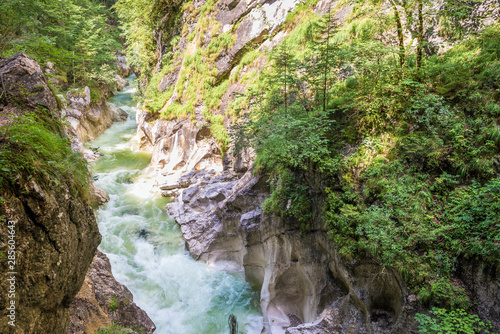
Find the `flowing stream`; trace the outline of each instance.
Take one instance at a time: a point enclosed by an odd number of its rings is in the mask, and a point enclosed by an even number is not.
[[[110,195],[110,201],[97,210],[99,228],[102,235],[102,242],[99,247],[110,259],[115,278],[129,288],[133,294],[135,303],[146,311],[157,327],[156,334],[210,334],[229,333],[228,317],[231,313],[237,316],[240,333],[260,333],[262,326],[262,318],[259,308],[258,296],[240,276],[219,270],[202,262],[194,261],[185,249],[180,229],[173,219],[168,216],[163,208],[169,199],[153,194],[150,190],[150,181],[142,175],[150,160],[150,154],[137,150],[135,135],[137,126],[135,120],[136,109],[132,97],[134,76],[127,79],[131,84],[108,101],[126,111],[129,115],[127,121],[115,124],[87,147],[99,147],[99,151],[105,155],[92,165],[94,174],[98,177],[96,184]]]

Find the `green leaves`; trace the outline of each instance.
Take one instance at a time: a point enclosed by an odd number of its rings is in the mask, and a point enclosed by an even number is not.
[[[81,155],[72,151],[66,138],[59,135],[54,129],[61,126],[60,120],[43,117],[45,110],[38,110],[37,114],[31,113],[2,128],[0,132],[1,141],[0,148],[0,182],[5,182],[22,186],[36,175],[38,180],[44,179],[57,184],[66,183],[74,193],[78,192],[85,197],[87,192],[88,174],[86,163]]]
[[[482,333],[486,334],[491,333],[490,330],[493,327],[489,321],[483,322],[476,314],[469,314],[463,309],[448,310],[440,308],[432,308],[430,315],[422,314],[417,314],[415,318],[419,324],[418,328],[421,333],[446,334],[471,334]]]
[[[96,86],[92,73],[101,70],[102,66],[106,64],[111,65],[115,60],[115,51],[121,49],[121,46],[115,38],[117,30],[108,23],[110,12],[96,0],[23,1],[13,0],[5,0],[0,5],[0,56],[7,56],[23,51],[28,53],[40,62],[42,66],[48,61],[54,63],[59,73],[66,77],[66,73],[71,77],[72,81],[81,85]]]

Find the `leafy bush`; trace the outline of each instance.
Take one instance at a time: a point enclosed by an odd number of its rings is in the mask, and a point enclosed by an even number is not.
[[[433,308],[430,312],[431,315],[421,314],[416,314],[416,319],[419,324],[418,328],[421,333],[449,334],[453,333],[458,334],[469,334],[482,333],[486,334],[493,333],[489,331],[492,327],[490,321],[483,322],[477,315],[469,314],[464,309],[459,309],[448,311],[445,309]]]

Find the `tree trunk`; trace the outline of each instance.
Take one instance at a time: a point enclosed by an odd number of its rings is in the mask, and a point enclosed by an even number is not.
[[[423,40],[423,4],[422,0],[418,0],[418,25],[417,46],[417,60],[416,64],[417,68],[421,68],[422,63],[423,51],[423,44],[422,46]]]
[[[400,50],[399,52],[400,62],[400,66],[403,67],[405,60],[405,52],[404,41],[403,30],[400,15],[395,3],[393,0],[389,0],[392,5],[394,13],[396,23],[397,27],[397,31]]]

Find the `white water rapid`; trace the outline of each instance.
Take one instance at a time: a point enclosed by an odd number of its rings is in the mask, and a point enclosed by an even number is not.
[[[98,177],[96,184],[110,195],[110,201],[97,210],[99,228],[103,238],[99,247],[110,259],[115,278],[129,288],[133,294],[135,303],[146,311],[157,327],[156,334],[216,334],[229,333],[228,316],[232,313],[237,316],[240,333],[260,333],[262,326],[262,318],[259,308],[258,296],[243,279],[238,275],[225,272],[201,262],[194,261],[186,251],[179,227],[166,213],[164,208],[168,200],[151,193],[148,181],[142,174],[150,160],[150,154],[138,151],[135,144],[136,123],[135,118],[136,109],[132,100],[134,77],[127,79],[131,84],[109,101],[129,113],[127,121],[115,124],[87,147],[97,147],[105,155],[92,165],[94,174]]]

